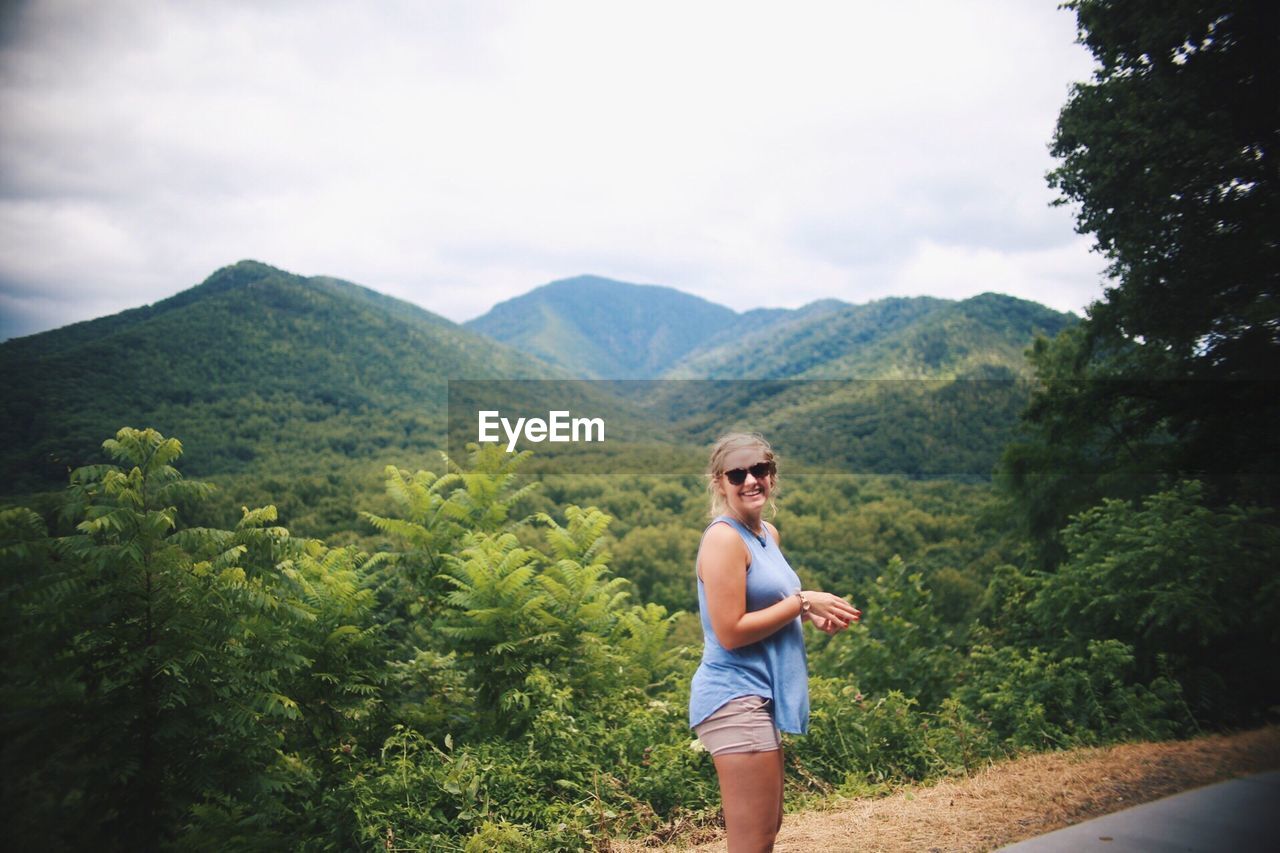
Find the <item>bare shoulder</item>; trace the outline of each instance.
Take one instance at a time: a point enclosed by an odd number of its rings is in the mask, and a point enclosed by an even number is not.
[[[741,536],[733,526],[725,522],[717,522],[711,524],[705,531],[702,542],[701,550],[705,552],[728,550],[732,552],[741,551],[745,553],[746,549]]]
[[[707,567],[722,569],[736,565],[742,567],[749,566],[750,556],[742,537],[729,523],[713,523],[705,532],[699,550],[697,559],[699,576],[702,577],[702,570]]]

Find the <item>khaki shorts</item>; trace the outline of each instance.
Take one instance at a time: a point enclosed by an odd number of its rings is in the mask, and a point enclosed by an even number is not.
[[[771,711],[771,700],[755,695],[733,698],[693,729],[704,746],[714,756],[724,754],[772,751],[780,749],[781,745],[779,731],[775,725]]]

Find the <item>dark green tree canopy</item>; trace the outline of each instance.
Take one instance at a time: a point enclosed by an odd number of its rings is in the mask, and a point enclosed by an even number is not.
[[[1064,5],[1077,13],[1080,39],[1099,62],[1091,82],[1076,85],[1060,115],[1051,150],[1062,162],[1048,177],[1063,203],[1078,204],[1077,231],[1094,234],[1097,249],[1110,260],[1110,284],[1079,329],[1038,344],[1030,354],[1040,384],[1023,419],[1024,439],[1007,447],[1000,469],[1044,568],[1053,567],[1065,554],[1057,535],[1070,517],[1107,497],[1133,499],[1187,477],[1206,483],[1210,503],[1274,505],[1280,498],[1280,445],[1272,425],[1280,416],[1280,196],[1280,63],[1280,4],[1250,0],[1072,0]]]
[[[1081,39],[1100,64],[1091,83],[1076,85],[1061,114],[1051,152],[1064,162],[1049,177],[1066,202],[1079,203],[1077,229],[1096,236],[1098,249],[1110,259],[1114,283],[1090,312],[1093,337],[1143,341],[1145,360],[1170,359],[1200,378],[1280,378],[1280,326],[1276,287],[1280,284],[1280,163],[1280,62],[1280,4],[1263,0],[1073,0],[1065,6],[1077,12]]]

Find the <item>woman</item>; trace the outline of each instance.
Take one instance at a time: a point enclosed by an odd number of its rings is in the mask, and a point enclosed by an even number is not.
[[[705,530],[695,566],[705,650],[691,687],[690,723],[713,758],[719,780],[729,853],[771,851],[781,823],[784,769],[779,730],[804,734],[808,721],[808,684],[802,625],[805,620],[826,633],[836,634],[860,619],[860,612],[844,599],[830,593],[801,589],[800,581],[779,550],[778,531],[762,517],[777,486],[775,456],[769,444],[760,435],[737,433],[722,437],[712,449],[707,475],[713,521]]]

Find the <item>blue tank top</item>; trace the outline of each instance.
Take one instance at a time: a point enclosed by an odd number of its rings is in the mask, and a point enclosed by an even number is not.
[[[730,651],[720,645],[713,631],[708,612],[705,586],[699,576],[697,585],[704,644],[701,662],[692,679],[689,714],[691,727],[698,725],[727,702],[740,696],[759,695],[772,700],[775,725],[782,731],[802,734],[807,731],[809,712],[807,667],[801,618],[797,617],[760,641]],[[741,535],[749,550],[750,564],[747,570],[746,611],[763,609],[794,594],[802,588],[799,579],[766,531],[763,540],[736,519],[721,515],[710,523],[728,523]]]

